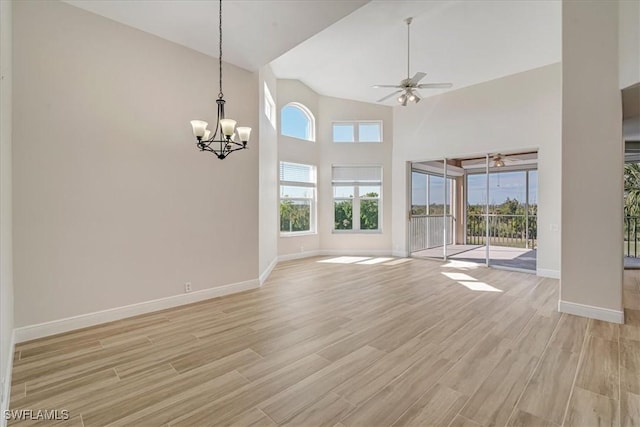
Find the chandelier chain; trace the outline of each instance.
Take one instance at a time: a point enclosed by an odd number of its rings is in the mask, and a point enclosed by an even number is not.
[[[219,93],[218,95],[219,99],[223,99],[222,82],[222,0],[220,0],[219,3]]]

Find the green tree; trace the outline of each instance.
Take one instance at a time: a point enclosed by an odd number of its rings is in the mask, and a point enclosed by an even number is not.
[[[640,164],[634,163],[626,163],[624,169],[624,212],[626,216],[640,216]]]
[[[378,211],[379,207],[378,198],[378,194],[374,192],[366,193],[364,197],[372,199],[365,199],[361,200],[360,207],[360,230],[378,230],[378,220],[379,216]]]
[[[335,202],[334,207],[334,228],[337,230],[349,230],[353,229],[353,219],[352,204],[352,200],[343,200]]]
[[[310,205],[303,203],[295,203],[293,200],[281,200],[280,207],[280,231],[288,232],[310,231]]]

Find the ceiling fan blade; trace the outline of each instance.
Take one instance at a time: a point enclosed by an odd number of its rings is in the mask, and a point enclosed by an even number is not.
[[[410,80],[411,85],[417,85],[417,84],[420,80],[426,76],[426,73],[422,72],[417,72]]]
[[[396,85],[373,85],[372,88],[402,88],[402,86]]]
[[[421,84],[416,87],[420,89],[424,89],[433,88],[433,89],[440,88],[450,88],[453,86],[452,83],[429,83],[425,84]]]
[[[377,102],[381,102],[386,100],[397,94],[402,92],[402,90],[398,90],[398,91],[393,92],[386,96],[376,101]]]

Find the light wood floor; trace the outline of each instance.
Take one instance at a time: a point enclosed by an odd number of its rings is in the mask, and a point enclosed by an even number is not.
[[[180,426],[220,425],[365,426],[473,426],[640,425],[640,272],[625,271],[626,325],[620,326],[556,313],[558,281],[525,274],[483,268],[465,269],[429,260],[362,260],[341,258],[333,264],[330,257],[280,263],[262,289],[177,308],[18,345],[16,349],[11,398],[11,409],[68,409],[72,419],[61,425]]]

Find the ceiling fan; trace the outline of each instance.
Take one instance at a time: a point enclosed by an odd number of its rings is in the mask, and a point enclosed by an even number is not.
[[[533,152],[528,152],[524,153],[519,153],[504,155],[506,154],[497,153],[489,156],[489,166],[493,168],[499,168],[511,165],[511,166],[534,163],[537,159],[537,153]],[[486,163],[486,157],[477,157],[479,158],[463,159],[463,167],[474,168],[485,167]]]
[[[398,85],[374,85],[373,88],[396,88],[399,89],[386,96],[378,100],[377,102],[381,102],[386,100],[397,94],[402,94],[398,97],[398,101],[402,106],[406,106],[408,101],[417,103],[422,99],[416,89],[444,89],[453,87],[451,83],[428,83],[418,84],[427,74],[423,72],[418,72],[412,77],[410,77],[410,25],[413,19],[414,18],[410,17],[404,20],[407,25],[407,50],[408,54],[407,59],[407,78],[402,80]]]

